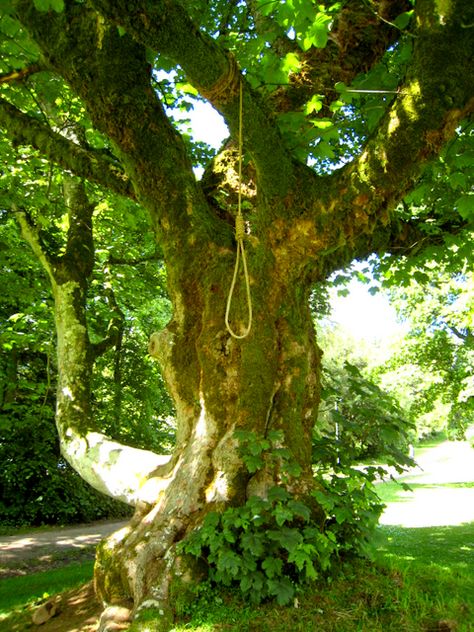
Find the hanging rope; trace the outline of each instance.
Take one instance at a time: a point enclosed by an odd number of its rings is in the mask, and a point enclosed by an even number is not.
[[[252,323],[252,305],[250,289],[250,284],[247,266],[244,243],[245,235],[245,224],[242,212],[242,161],[243,145],[242,138],[243,116],[243,94],[242,81],[240,81],[239,106],[239,124],[238,147],[238,208],[235,223],[235,235],[237,246],[236,259],[232,281],[227,300],[225,319],[226,327],[231,336],[237,339],[243,339],[247,337],[251,329]],[[243,333],[239,335],[232,328],[229,322],[229,316],[240,263],[240,256],[242,259],[242,263],[245,282],[248,311],[248,323]]]

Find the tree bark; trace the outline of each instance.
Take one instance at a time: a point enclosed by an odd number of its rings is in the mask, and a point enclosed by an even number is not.
[[[64,255],[51,255],[42,242],[39,231],[24,210],[14,209],[24,238],[30,245],[49,276],[53,293],[56,334],[58,377],[56,400],[56,421],[62,454],[76,471],[92,486],[99,491],[131,505],[156,499],[156,487],[167,483],[149,475],[169,462],[169,455],[161,455],[120,444],[105,435],[95,426],[91,411],[91,379],[95,358],[112,344],[116,337],[110,335],[94,345],[89,340],[86,316],[86,301],[89,278],[92,272],[94,260],[94,250],[92,230],[92,216],[93,208],[86,195],[83,183],[69,178],[65,185],[65,200],[69,213],[69,224]],[[117,327],[117,318],[112,323],[113,328]]]
[[[95,577],[98,594],[104,603],[143,604],[168,612],[170,585],[184,573],[183,559],[175,555],[176,544],[201,522],[207,512],[243,503],[251,494],[265,497],[269,487],[282,483],[281,473],[273,464],[250,476],[241,461],[235,430],[250,430],[263,437],[271,430],[283,431],[283,443],[301,469],[301,476],[286,483],[297,496],[305,496],[312,490],[311,439],[319,401],[320,352],[317,346],[308,301],[308,290],[281,277],[272,252],[260,253],[258,273],[254,254],[250,256],[252,297],[255,316],[250,335],[243,341],[235,340],[224,327],[224,310],[232,271],[233,253],[209,249],[207,264],[198,275],[194,265],[185,279],[192,284],[193,292],[181,300],[172,320],[164,331],[154,333],[150,341],[150,351],[160,364],[177,409],[177,441],[168,487],[151,504],[139,506],[131,525],[118,536],[109,540],[98,552]],[[232,320],[238,330],[246,316],[245,292],[241,284],[237,292]],[[183,295],[182,289],[175,286],[172,293]],[[182,252],[183,260],[189,259],[189,253]]]

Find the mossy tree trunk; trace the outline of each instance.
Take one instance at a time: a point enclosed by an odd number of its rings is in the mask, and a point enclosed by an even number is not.
[[[60,270],[50,273],[57,301],[60,386],[57,422],[67,456],[84,477],[100,489],[136,505],[136,515],[128,527],[108,540],[99,550],[95,585],[104,605],[121,604],[137,608],[150,601],[166,613],[170,581],[184,571],[175,546],[211,509],[241,503],[251,494],[263,494],[281,475],[273,466],[251,477],[243,466],[234,433],[236,429],[249,429],[264,436],[271,429],[282,430],[284,444],[301,467],[301,475],[288,483],[297,495],[311,490],[311,433],[318,409],[320,358],[307,302],[313,284],[357,257],[393,250],[408,253],[420,234],[416,222],[405,221],[394,213],[395,203],[412,187],[424,162],[437,154],[463,118],[474,111],[472,78],[465,71],[473,58],[469,0],[440,3],[429,0],[418,1],[413,56],[403,87],[358,156],[330,176],[318,176],[310,167],[296,161],[274,121],[280,113],[300,108],[310,94],[333,89],[335,80],[350,83],[357,73],[375,65],[400,34],[389,23],[411,3],[376,3],[384,20],[374,26],[374,12],[363,2],[346,3],[326,49],[312,49],[304,59],[309,68],[300,86],[297,81],[265,98],[245,81],[233,55],[194,24],[181,4],[142,0],[132,5],[121,0],[92,0],[88,3],[66,2],[64,13],[40,12],[31,0],[14,0],[17,16],[41,50],[41,67],[62,76],[84,103],[94,125],[111,143],[113,156],[69,144],[11,104],[0,103],[0,118],[15,141],[31,144],[63,167],[138,201],[149,210],[167,268],[174,315],[166,329],[151,336],[150,351],[160,363],[177,411],[177,446],[170,459],[126,448],[108,440],[94,428],[87,401],[91,357],[83,317],[86,269],[64,279]],[[225,329],[224,314],[234,262],[235,172],[231,169],[236,153],[227,147],[209,168],[201,184],[195,180],[184,141],[172,126],[153,86],[146,48],[156,51],[180,65],[189,80],[223,115],[235,140],[239,123],[239,83],[243,83],[244,145],[255,187],[246,187],[250,232],[246,244],[254,317],[249,338],[235,341]],[[238,332],[246,321],[245,293],[241,282],[234,299],[231,319]],[[346,54],[351,47],[358,48],[351,65]],[[222,189],[230,202],[221,207]]]

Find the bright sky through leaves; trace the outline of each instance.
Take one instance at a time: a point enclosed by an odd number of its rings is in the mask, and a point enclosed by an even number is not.
[[[403,325],[398,322],[395,310],[390,304],[386,296],[380,292],[372,296],[368,291],[369,286],[363,284],[354,279],[348,284],[349,296],[337,296],[337,289],[333,288],[330,294],[332,311],[330,318],[331,321],[341,325],[344,329],[348,330],[355,339],[364,339],[368,341],[385,340],[392,338],[394,334],[403,330]]]

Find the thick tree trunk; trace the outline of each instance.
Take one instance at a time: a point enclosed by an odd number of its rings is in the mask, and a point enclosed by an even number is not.
[[[178,422],[177,443],[166,489],[151,503],[140,505],[130,525],[107,541],[98,552],[95,574],[96,585],[99,596],[105,604],[121,604],[136,608],[153,606],[164,613],[163,629],[167,629],[170,604],[169,599],[172,582],[183,580],[183,559],[176,555],[176,544],[200,524],[207,513],[234,504],[240,505],[251,495],[265,496],[268,489],[281,481],[281,473],[273,464],[251,476],[241,461],[235,430],[250,430],[265,437],[269,430],[282,430],[284,445],[301,468],[301,475],[286,483],[294,494],[306,495],[312,488],[311,453],[311,436],[319,401],[320,352],[316,344],[307,294],[289,278],[282,278],[271,254],[261,258],[258,270],[255,257],[250,257],[254,319],[250,335],[244,340],[235,340],[225,328],[224,315],[228,288],[232,271],[231,252],[219,253],[214,259],[211,248],[208,252],[208,264],[202,269],[193,265],[181,284],[174,278],[170,288],[177,306],[174,317],[165,330],[154,334],[150,341],[150,352],[160,363],[177,408]],[[247,312],[244,289],[240,287],[233,303],[231,319],[237,331],[245,322]],[[196,270],[203,271],[196,279]],[[183,252],[184,259],[192,255]],[[223,257],[226,263],[217,263]]]

